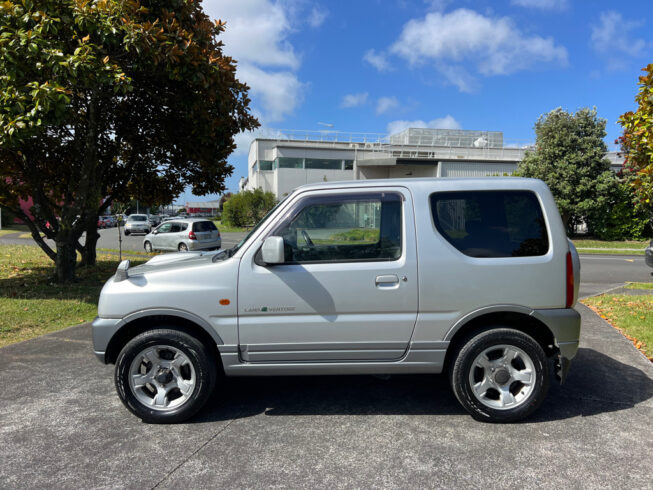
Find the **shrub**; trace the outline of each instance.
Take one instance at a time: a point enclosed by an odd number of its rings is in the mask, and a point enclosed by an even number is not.
[[[652,235],[651,225],[647,210],[639,204],[634,204],[632,200],[633,196],[629,185],[625,182],[620,182],[615,190],[614,199],[612,205],[602,211],[591,216],[588,221],[588,230],[599,239],[612,241],[617,240],[641,240]]]
[[[263,192],[260,188],[253,191],[243,191],[230,197],[223,205],[222,222],[227,225],[237,227],[250,226],[259,222],[274,206],[276,202],[276,198],[272,192]]]

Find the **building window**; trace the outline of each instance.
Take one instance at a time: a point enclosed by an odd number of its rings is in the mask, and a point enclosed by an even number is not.
[[[547,253],[549,246],[547,230],[542,210],[538,200],[534,193],[527,191],[461,191],[436,193],[430,196],[432,214],[436,228],[445,239],[465,255],[479,258],[541,256]]]
[[[354,161],[352,160],[344,160],[344,170],[352,170],[353,168]]]
[[[303,168],[303,158],[278,157],[275,161],[275,168],[299,168],[299,169]]]
[[[284,237],[286,263],[384,261],[396,260],[401,256],[402,242],[402,203],[400,194],[390,193],[363,193],[359,194],[311,197],[301,200],[291,214],[271,234]]]
[[[328,169],[336,170],[340,170],[342,167],[342,160],[324,159],[315,159],[307,158],[305,161],[305,169],[313,169],[330,170]]]
[[[261,160],[257,163],[259,163],[259,167],[261,171],[268,171],[273,170],[273,161],[263,160]]]

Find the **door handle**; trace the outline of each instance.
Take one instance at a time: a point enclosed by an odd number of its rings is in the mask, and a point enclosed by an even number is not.
[[[376,276],[375,282],[376,288],[382,288],[393,289],[399,286],[399,277],[393,273],[389,275],[382,275]]]

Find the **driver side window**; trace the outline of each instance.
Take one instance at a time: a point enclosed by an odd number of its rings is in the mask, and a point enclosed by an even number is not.
[[[338,262],[371,261],[389,261],[398,259],[401,255],[402,239],[402,204],[401,195],[394,193],[376,193],[337,195],[308,198],[300,202],[294,212],[272,234],[284,238],[286,263]]]
[[[164,223],[157,228],[157,232],[160,233],[169,233],[171,230],[171,223]]]

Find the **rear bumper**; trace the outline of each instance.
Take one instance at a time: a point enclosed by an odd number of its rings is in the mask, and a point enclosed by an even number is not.
[[[532,315],[547,325],[553,334],[558,352],[556,362],[556,372],[562,384],[565,380],[569,370],[571,361],[575,356],[578,350],[579,346],[581,323],[581,315],[575,310],[570,308],[568,309],[557,309],[535,310]]]
[[[186,241],[189,250],[197,250],[216,249],[221,247],[221,238],[216,239],[218,240],[212,241],[196,241],[192,240]]]

